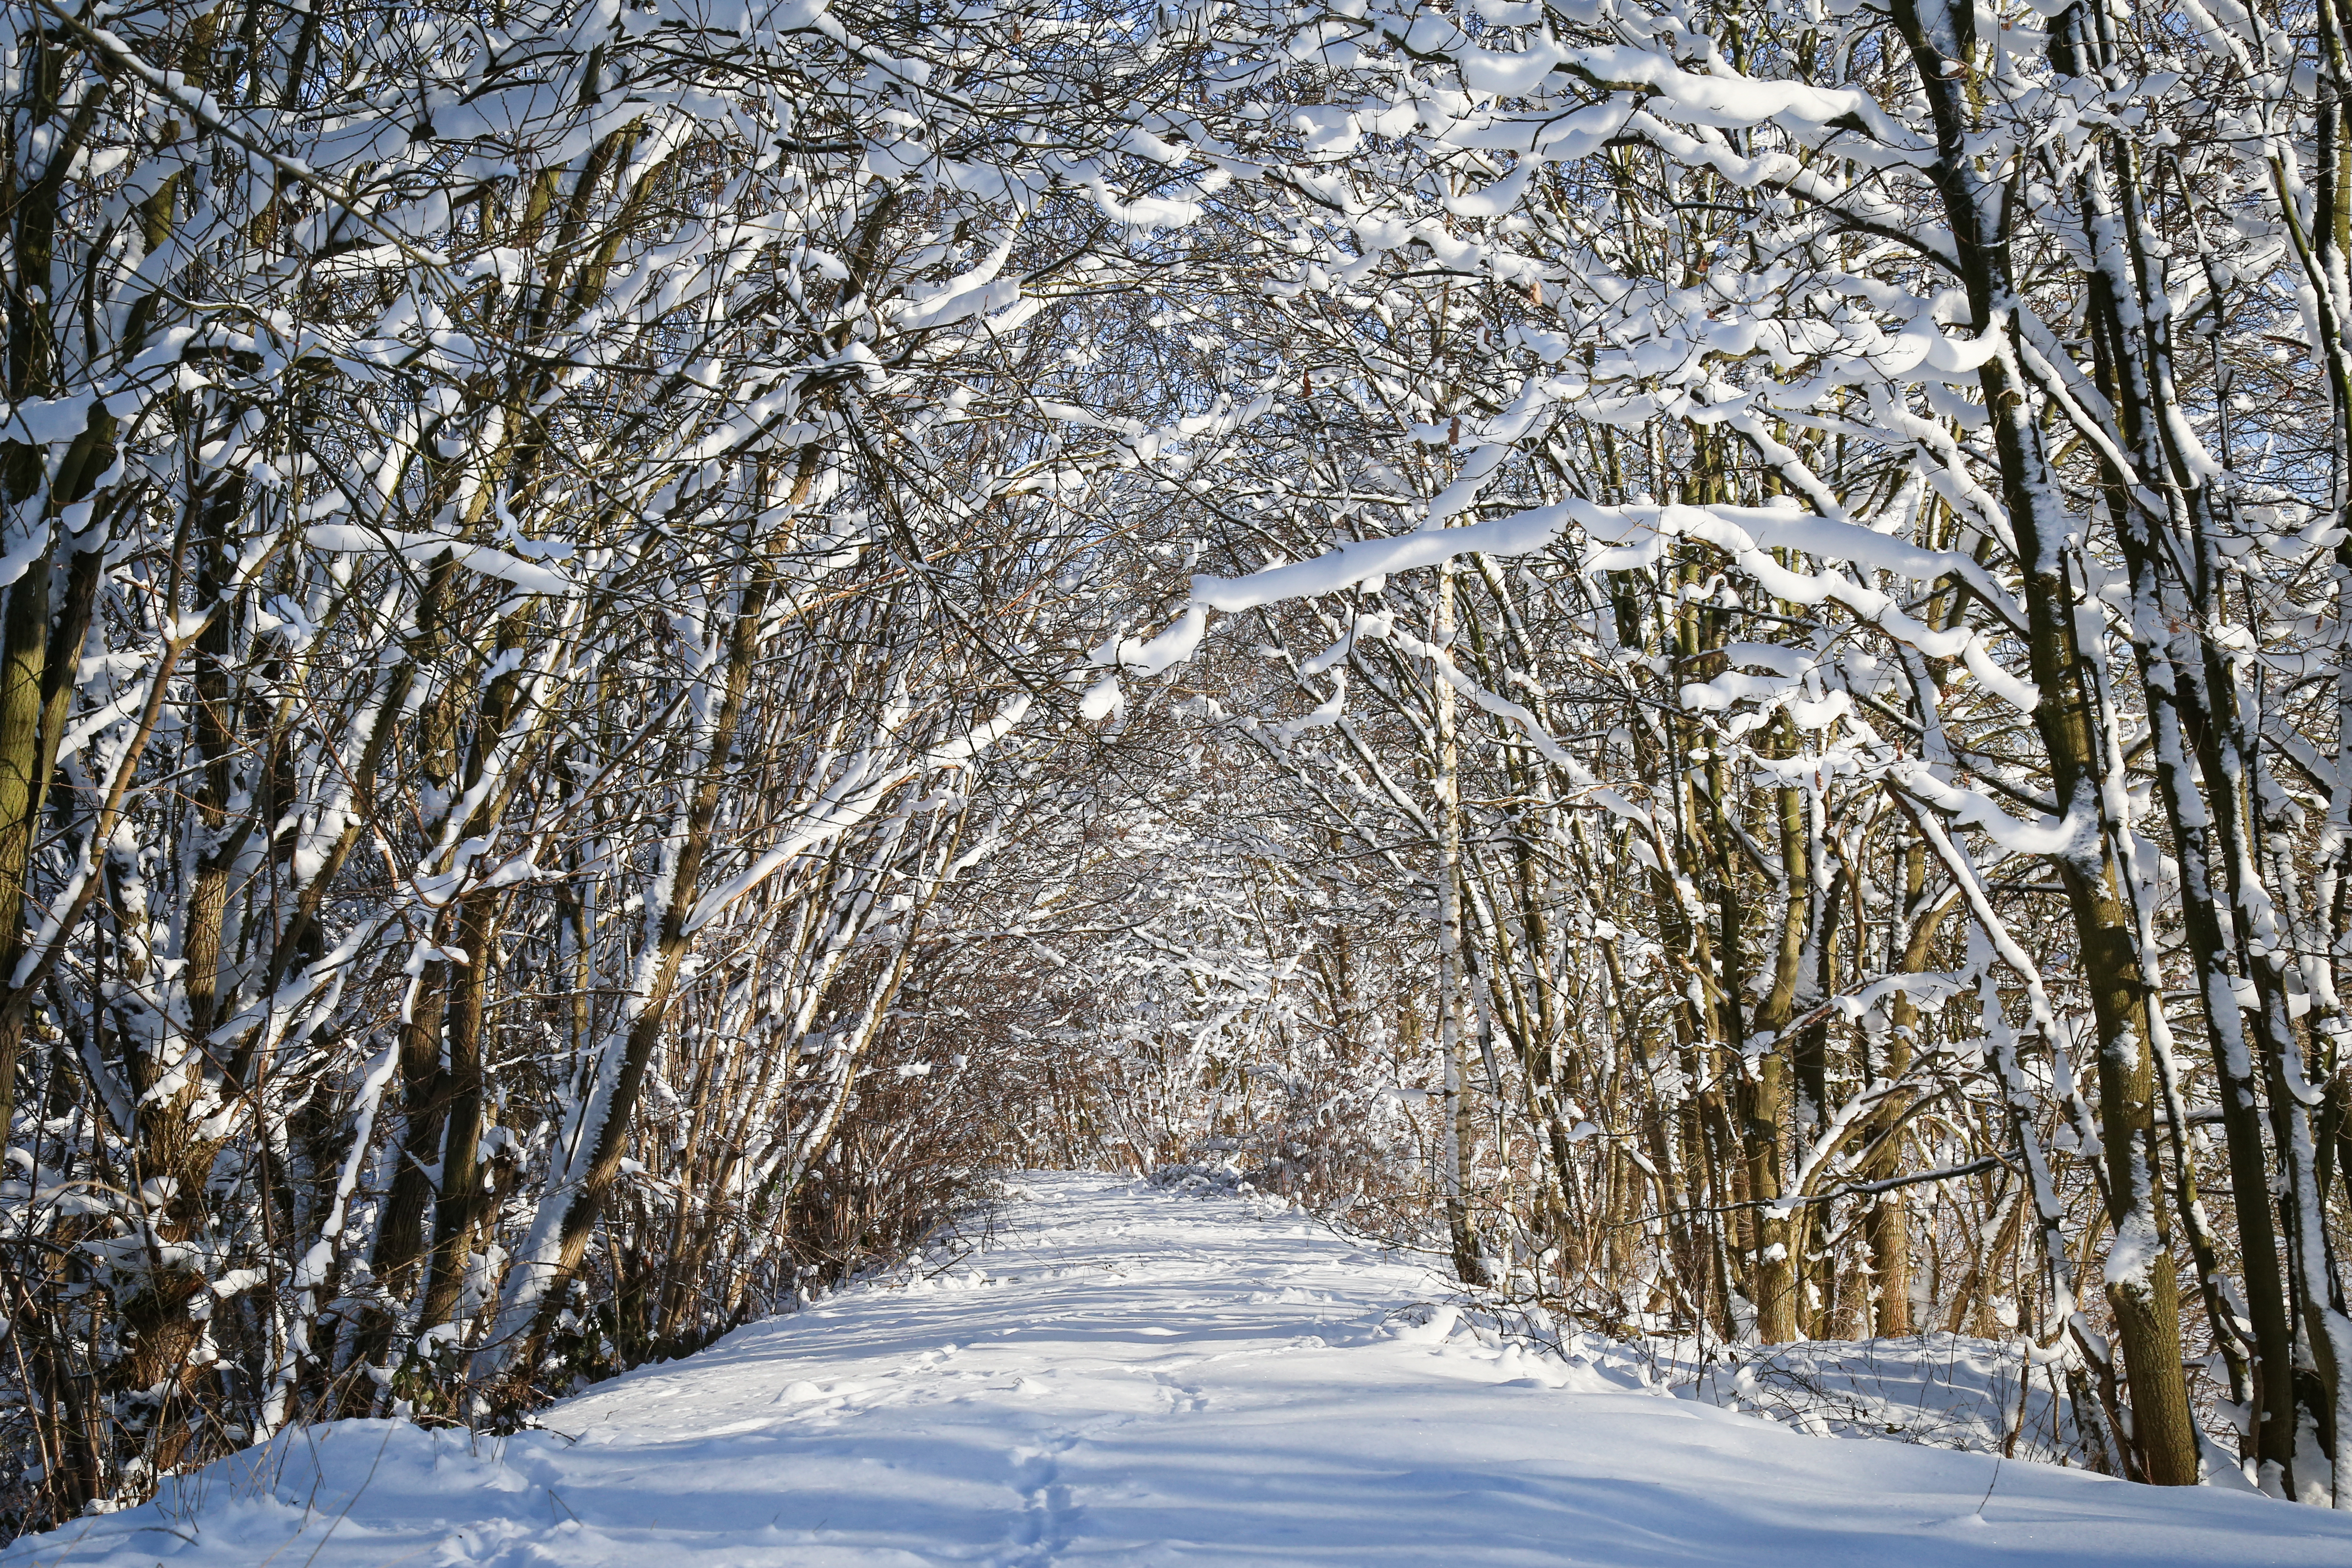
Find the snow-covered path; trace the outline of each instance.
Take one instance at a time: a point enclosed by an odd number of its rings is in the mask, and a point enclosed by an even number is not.
[[[615,1380],[545,1413],[549,1430],[499,1442],[374,1421],[317,1429],[189,1479],[151,1506],[16,1543],[0,1566],[390,1568],[399,1563],[632,1568],[817,1568],[829,1564],[1379,1564],[1934,1568],[1978,1563],[2146,1568],[2352,1564],[2352,1520],[2213,1491],[2158,1492],[2065,1470],[1905,1446],[1802,1436],[1769,1423],[1627,1386],[1628,1374],[1544,1360],[1450,1329],[1452,1313],[1400,1310],[1443,1295],[1427,1274],[1243,1200],[1184,1198],[1107,1177],[1052,1176],[998,1215],[993,1244],[964,1267],[921,1282],[850,1290],[807,1312],[747,1328],[698,1356]]]

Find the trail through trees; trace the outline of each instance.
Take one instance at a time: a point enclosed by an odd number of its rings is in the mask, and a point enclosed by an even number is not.
[[[0,1488],[18,1529],[138,1501],[167,1476],[312,1420],[366,1415],[492,1426],[899,1257],[1005,1164],[1214,1170],[1448,1259],[1455,1277],[1606,1334],[1765,1345],[1944,1331],[2030,1346],[2076,1464],[2159,1485],[2239,1479],[2277,1498],[2352,1507],[2352,1066],[2340,968],[2352,949],[2352,121],[2340,8],[2064,0],[1564,0],[1169,5],[639,0],[452,5],[19,0],[7,17],[0,613]]]

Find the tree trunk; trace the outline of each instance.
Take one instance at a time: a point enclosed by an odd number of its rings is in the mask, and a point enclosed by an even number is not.
[[[1434,785],[1439,818],[1437,1016],[1443,1082],[1439,1132],[1441,1188],[1455,1271],[1465,1284],[1481,1286],[1487,1280],[1469,1205],[1469,1152],[1472,1142],[1472,1100],[1464,1068],[1465,956],[1461,889],[1462,826],[1454,689],[1443,668],[1434,671],[1436,769]],[[1438,566],[1434,641],[1441,658],[1450,658],[1455,628],[1454,568],[1450,560]]]

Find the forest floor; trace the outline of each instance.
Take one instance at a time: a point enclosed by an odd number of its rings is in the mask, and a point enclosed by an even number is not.
[[[145,1507],[80,1522],[0,1551],[0,1568],[393,1568],[393,1564],[662,1568],[821,1568],[832,1564],[1528,1565],[1939,1568],[1962,1563],[2223,1568],[2352,1563],[2352,1519],[2210,1489],[2162,1492],[2053,1467],[1898,1443],[1819,1436],[1653,1388],[1633,1356],[1545,1356],[1482,1331],[1454,1308],[1444,1280],[1263,1201],[1181,1194],[1112,1177],[1030,1176],[970,1247],[735,1333],[703,1353],[618,1378],[543,1412],[544,1429],[501,1440],[373,1420],[307,1429],[175,1483]]]

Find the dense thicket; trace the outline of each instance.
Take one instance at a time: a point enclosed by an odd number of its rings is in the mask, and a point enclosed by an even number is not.
[[[2164,1484],[2240,1471],[2273,1495],[2352,1504],[2351,1068],[2337,969],[2352,950],[2352,677],[2341,596],[2352,577],[2352,68],[2337,8],[2105,0],[1087,6],[677,0],[452,6],[31,1],[7,6],[0,650],[0,1263],[13,1518],[54,1521],[299,1419],[373,1412],[492,1422],[622,1364],[678,1352],[900,1247],[1003,1163],[1223,1163],[1607,1331],[1779,1341],[1958,1331],[2029,1340],[2094,1465]]]

